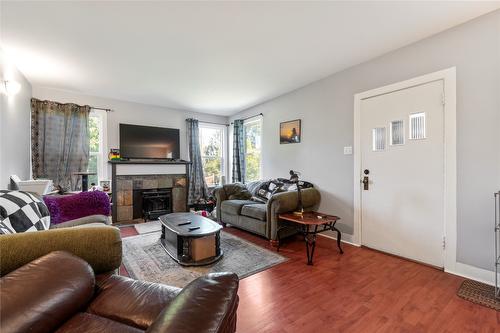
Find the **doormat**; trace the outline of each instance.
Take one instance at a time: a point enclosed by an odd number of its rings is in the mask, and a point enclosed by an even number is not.
[[[465,280],[462,284],[457,292],[457,295],[462,298],[471,302],[478,304],[500,311],[500,299],[495,299],[495,287],[479,282],[471,280]]]

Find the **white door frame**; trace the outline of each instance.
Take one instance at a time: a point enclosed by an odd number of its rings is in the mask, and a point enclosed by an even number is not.
[[[361,176],[361,160],[360,137],[361,133],[360,129],[361,125],[361,100],[425,84],[434,81],[443,80],[444,84],[444,161],[445,174],[444,177],[445,182],[444,187],[444,236],[446,241],[446,245],[444,251],[444,271],[455,272],[456,260],[457,219],[456,196],[457,171],[456,152],[456,67],[450,68],[389,85],[356,94],[354,97],[354,225],[353,244],[362,245],[361,232],[362,225],[361,214],[361,195],[362,193],[360,184]]]

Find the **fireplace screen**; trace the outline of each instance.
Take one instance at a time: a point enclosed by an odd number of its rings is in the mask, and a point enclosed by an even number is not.
[[[142,218],[146,221],[151,220],[155,220],[162,215],[172,213],[172,193],[170,188],[166,188],[164,189],[136,190],[134,190],[133,215],[133,219]]]

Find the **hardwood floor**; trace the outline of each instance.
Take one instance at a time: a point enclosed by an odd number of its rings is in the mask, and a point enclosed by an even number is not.
[[[313,266],[306,266],[305,245],[299,238],[285,242],[280,251],[289,261],[241,280],[240,284],[237,332],[272,333],[311,332],[315,333],[330,332],[500,332],[500,312],[468,302],[456,296],[456,291],[464,279],[430,267],[367,249],[343,244],[344,254],[340,256],[334,240],[318,237]],[[225,228],[226,231],[259,245],[273,250],[267,240],[234,228]],[[122,232],[123,237],[134,235],[133,227],[123,227]]]

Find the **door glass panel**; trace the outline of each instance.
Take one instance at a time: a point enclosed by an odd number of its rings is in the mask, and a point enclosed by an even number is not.
[[[425,112],[420,112],[422,113],[418,113],[410,114],[409,119],[410,123],[409,130],[409,139],[425,139],[426,137],[426,125]]]
[[[392,121],[390,125],[390,141],[391,145],[403,145],[404,143],[404,121],[402,120],[395,120],[397,121]]]
[[[381,151],[385,150],[386,142],[386,128],[384,127],[380,127],[378,128],[374,128],[372,131],[373,142],[372,147],[373,151]]]

